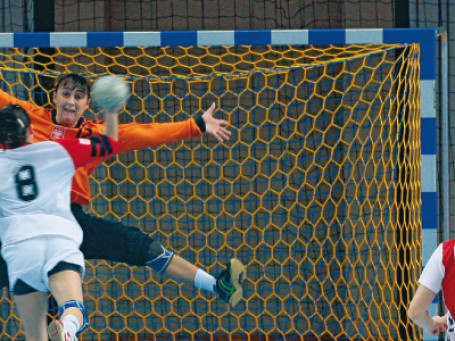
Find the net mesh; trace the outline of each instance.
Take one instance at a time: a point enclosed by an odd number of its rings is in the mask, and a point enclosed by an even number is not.
[[[139,227],[188,260],[214,274],[220,272],[229,258],[236,256],[248,267],[243,301],[233,310],[212,295],[150,273],[150,269],[88,259],[84,288],[91,326],[81,335],[83,340],[254,339],[265,337],[272,340],[315,338],[325,340],[417,339],[421,333],[404,315],[421,266],[420,197],[420,98],[418,45],[373,45],[336,46],[119,48],[17,49],[0,52],[0,86],[17,97],[50,106],[53,80],[62,73],[76,72],[93,79],[107,73],[126,75],[133,92],[125,112],[120,117],[122,122],[161,122],[178,121],[205,110],[215,101],[217,108],[216,115],[230,121],[231,141],[218,144],[209,136],[119,155],[106,161],[92,176],[92,213]],[[5,290],[0,301],[1,340],[19,340],[23,337],[12,299]]]

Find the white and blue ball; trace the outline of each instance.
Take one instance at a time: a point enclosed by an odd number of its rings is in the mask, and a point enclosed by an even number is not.
[[[111,110],[124,105],[128,99],[130,95],[130,88],[129,86],[122,77],[113,75],[107,75],[99,78],[93,83],[91,90],[91,99],[92,103],[96,109],[104,109]]]

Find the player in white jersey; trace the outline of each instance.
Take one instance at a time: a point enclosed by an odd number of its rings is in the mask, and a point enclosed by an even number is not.
[[[455,313],[455,239],[441,243],[435,250],[425,266],[419,279],[419,286],[412,300],[408,309],[408,315],[413,322],[420,326],[430,334],[437,335],[441,332],[446,332],[446,340],[455,341],[455,323],[452,317]],[[447,313],[443,316],[438,315],[430,316],[428,309],[430,305],[441,290],[447,310]]]
[[[11,288],[15,295],[17,309],[28,341],[48,341],[48,335],[52,341],[76,341],[76,334],[87,325],[88,319],[83,302],[82,277],[84,270],[84,259],[79,247],[82,241],[82,231],[70,209],[70,193],[72,178],[76,168],[118,151],[117,130],[119,108],[106,113],[106,126],[104,135],[94,136],[89,139],[71,139],[41,142],[32,144],[32,128],[28,114],[18,105],[10,105],[0,110],[0,193],[0,240],[2,244],[1,252],[8,266],[8,275]],[[59,305],[60,319],[52,321],[47,329],[48,292],[53,295]]]

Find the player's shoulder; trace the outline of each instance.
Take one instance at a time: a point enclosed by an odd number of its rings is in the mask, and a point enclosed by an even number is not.
[[[56,158],[65,157],[66,154],[64,150],[63,146],[54,141],[43,141],[29,144],[16,148],[12,149],[8,149],[1,153],[3,157],[2,158],[18,160],[45,160],[50,158]]]
[[[445,241],[440,244],[439,245],[440,248],[441,244],[443,248],[446,249],[451,249],[455,248],[455,239],[453,239]]]
[[[25,151],[29,150],[34,151],[39,151],[43,150],[44,151],[48,151],[51,149],[60,149],[62,148],[60,144],[58,142],[54,141],[40,141],[42,142],[38,142],[26,145],[27,146],[22,147]]]

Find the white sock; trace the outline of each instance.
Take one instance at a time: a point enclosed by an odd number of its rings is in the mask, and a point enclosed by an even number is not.
[[[71,336],[75,336],[78,330],[80,329],[81,325],[79,321],[75,315],[69,314],[62,319],[62,322],[66,329],[70,334]]]
[[[203,289],[211,292],[215,294],[214,287],[216,280],[214,277],[203,270],[202,269],[198,269],[196,275],[195,274],[194,285],[198,288]]]

